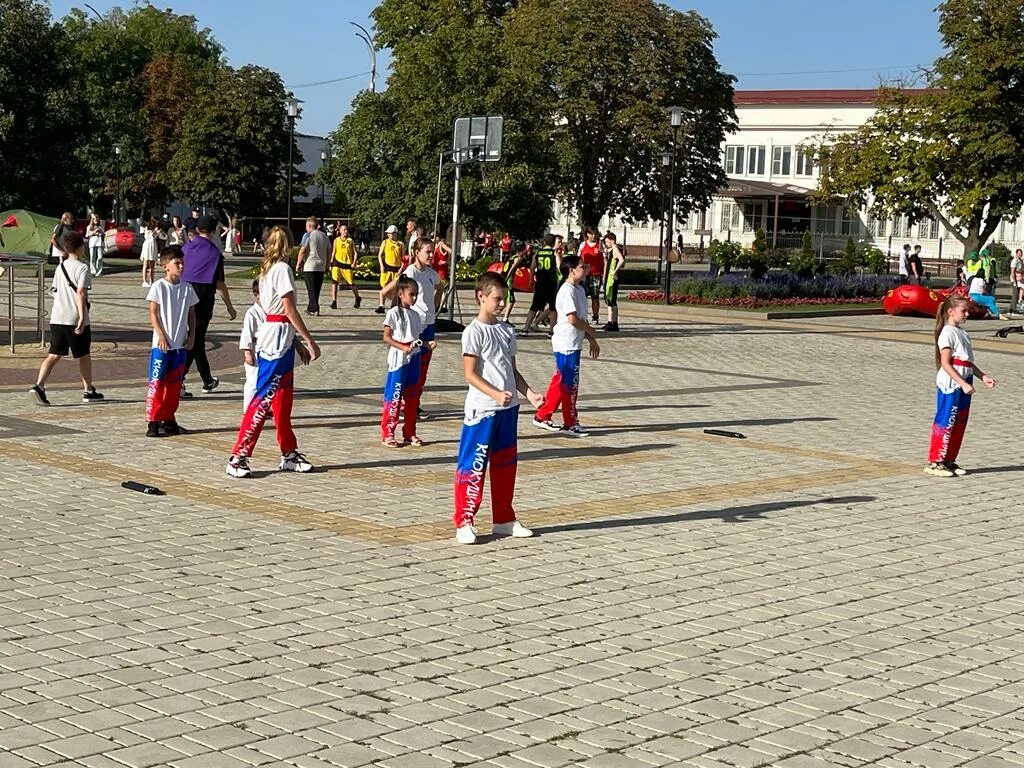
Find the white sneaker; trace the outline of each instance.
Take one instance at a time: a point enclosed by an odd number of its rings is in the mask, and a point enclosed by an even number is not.
[[[313,470],[313,465],[307,461],[303,454],[297,451],[293,451],[282,456],[279,465],[279,469],[286,471],[291,471],[303,473]]]
[[[561,432],[571,437],[585,437],[590,435],[589,431],[579,423],[570,427],[564,426],[561,428]]]
[[[520,521],[516,520],[510,523],[496,524],[492,525],[492,534],[495,536],[510,536],[516,538],[525,538],[533,536],[533,530],[526,528]]]
[[[461,526],[457,529],[455,538],[458,543],[470,545],[476,543],[477,539],[477,533],[475,528],[470,524],[466,524]]]
[[[246,478],[251,476],[251,470],[249,466],[247,458],[243,457],[233,456],[229,460],[226,468],[226,472],[229,476],[237,478]]]
[[[532,422],[534,426],[552,432],[559,432],[561,428],[554,424],[550,419],[542,420],[534,416]]]
[[[151,283],[148,281],[144,281],[141,283],[141,287],[151,287]]]

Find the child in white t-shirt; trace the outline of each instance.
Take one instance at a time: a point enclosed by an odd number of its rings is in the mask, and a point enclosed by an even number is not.
[[[500,274],[485,271],[476,281],[475,292],[479,308],[478,315],[464,330],[462,336],[464,374],[469,387],[465,403],[465,415],[460,441],[455,479],[453,520],[456,528],[456,541],[462,544],[474,544],[478,537],[473,523],[482,501],[484,476],[489,466],[492,510],[492,533],[497,536],[530,537],[533,532],[518,521],[512,504],[517,468],[517,425],[519,408],[516,392],[522,392],[536,409],[543,405],[545,399],[531,389],[516,366],[517,345],[514,327],[499,321],[508,287]]]
[[[158,437],[162,435],[177,435],[187,432],[176,421],[176,412],[179,402],[188,349],[192,347],[196,326],[196,307],[199,299],[192,285],[181,280],[185,257],[180,246],[168,246],[162,250],[159,257],[165,276],[152,285],[147,296],[150,321],[154,330],[150,363],[150,372],[146,403],[147,437]]]
[[[242,418],[236,442],[226,468],[227,475],[237,478],[251,477],[249,461],[268,415],[273,414],[281,456],[279,470],[309,473],[313,466],[298,449],[296,436],[291,425],[291,415],[294,391],[294,362],[296,353],[303,364],[319,359],[320,350],[296,308],[294,276],[289,261],[292,250],[292,237],[290,231],[281,226],[274,226],[268,237],[259,283],[260,303],[266,312],[265,322],[259,327],[255,341],[257,373],[256,389]],[[303,339],[303,344],[295,344],[296,333]]]
[[[934,350],[936,367],[937,407],[932,427],[928,466],[923,471],[934,476],[950,477],[968,474],[956,462],[969,415],[972,395],[974,391],[973,379],[976,374],[989,389],[995,386],[995,381],[981,370],[974,362],[972,347],[967,333],[960,327],[966,320],[969,306],[968,299],[953,293],[944,300],[937,315],[935,334],[936,345]]]
[[[582,343],[585,337],[589,342],[590,358],[597,359],[600,352],[593,327],[586,321],[586,296],[582,283],[588,271],[588,265],[578,255],[569,255],[562,258],[563,273],[567,270],[566,278],[556,297],[557,321],[552,333],[552,344],[556,365],[556,371],[551,381],[544,399],[544,404],[537,412],[533,420],[533,426],[574,437],[583,437],[590,433],[578,422],[576,405],[577,401]],[[560,405],[565,425],[560,427],[552,422],[551,418]]]
[[[256,389],[257,377],[257,369],[255,343],[259,329],[266,320],[267,314],[259,302],[259,279],[252,281],[252,290],[254,301],[244,315],[238,348],[244,353],[244,363],[245,379],[243,393],[243,412],[247,410]]]
[[[414,308],[419,296],[419,285],[415,279],[403,273],[396,283],[396,303],[387,311],[384,321],[383,341],[388,347],[388,372],[385,380],[381,424],[381,440],[384,447],[395,448],[405,445],[422,446],[424,442],[416,433],[418,411],[420,370],[419,355],[424,349],[431,351],[437,346],[433,339],[425,342],[420,338],[423,328],[421,316]],[[396,435],[399,420],[403,423],[403,440],[399,442]]]

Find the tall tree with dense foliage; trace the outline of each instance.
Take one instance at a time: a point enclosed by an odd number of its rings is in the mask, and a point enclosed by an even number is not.
[[[723,139],[737,125],[732,102],[732,77],[721,71],[712,49],[716,34],[708,21],[693,12],[679,12],[650,0],[522,0],[504,21],[501,57],[508,65],[504,90],[516,113],[532,115],[539,130],[533,140],[553,147],[557,159],[558,193],[579,212],[580,224],[595,224],[606,212],[640,222],[660,215],[660,178],[651,171],[659,167],[660,153],[669,148],[668,106],[682,107],[684,119],[676,149],[676,209],[681,215],[709,204],[712,195],[726,181],[719,154]]]
[[[905,215],[916,221],[930,216],[939,220],[968,250],[975,250],[994,234],[1002,218],[1016,218],[1024,202],[1024,41],[1024,8],[1018,0],[945,0],[939,7],[939,29],[946,52],[927,74],[927,89],[882,89],[876,114],[855,132],[836,136],[824,135],[818,146],[823,168],[817,195],[821,199],[845,198],[852,205],[869,205],[875,217]]]
[[[70,85],[71,75],[68,58],[64,55],[68,42],[63,30],[52,25],[48,4],[32,0],[0,0],[0,208],[25,207],[50,213],[67,206],[64,184],[79,173],[73,147],[80,127],[80,103]]]

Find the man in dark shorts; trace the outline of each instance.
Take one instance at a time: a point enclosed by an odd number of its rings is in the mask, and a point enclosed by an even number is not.
[[[624,263],[624,255],[618,245],[615,233],[608,231],[603,237],[603,245],[605,249],[605,272],[602,282],[603,294],[608,310],[608,321],[601,330],[613,332],[619,332],[617,299],[619,284],[619,272]]]
[[[521,335],[527,335],[530,331],[539,332],[539,328],[534,324],[537,319],[538,313],[543,313],[542,317],[554,311],[556,297],[559,285],[558,270],[554,248],[557,236],[549,232],[544,238],[544,245],[535,251],[531,268],[535,280],[533,297],[523,330]]]

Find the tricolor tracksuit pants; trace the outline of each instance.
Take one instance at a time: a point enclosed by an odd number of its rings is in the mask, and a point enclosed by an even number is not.
[[[972,395],[965,394],[959,386],[947,393],[937,389],[937,406],[935,418],[932,427],[929,455],[929,463],[955,462],[959,452],[968,420]],[[973,376],[968,375],[963,378],[969,383],[973,383]]]
[[[417,385],[418,391],[417,402],[422,395],[433,351],[429,348],[428,343],[434,341],[436,336],[436,324],[432,323],[424,328],[419,337],[423,344],[419,353],[419,373]]]
[[[297,450],[297,440],[291,424],[291,414],[293,403],[294,348],[290,348],[278,359],[265,359],[257,355],[257,378],[255,392],[242,418],[237,439],[233,451],[233,455],[247,458],[251,456],[268,416],[273,414],[281,455]]]
[[[581,351],[575,350],[567,353],[555,352],[556,372],[550,382],[543,405],[536,411],[536,419],[543,421],[549,420],[560,405],[565,427],[571,427],[577,424],[577,405]]]
[[[187,354],[186,348],[174,349],[164,352],[157,348],[153,348],[151,353],[149,378],[146,405],[146,414],[147,422],[160,421],[174,421],[177,408],[179,404],[182,382],[184,377]]]
[[[519,405],[504,410],[476,412],[465,417],[461,434],[454,486],[455,509],[453,519],[456,527],[472,523],[482,503],[484,476],[489,467],[491,492],[492,520],[494,524],[508,523],[517,519],[512,505],[517,467],[517,426]]]
[[[404,366],[388,372],[385,380],[381,424],[381,438],[383,442],[395,439],[399,421],[403,422],[403,438],[407,439],[416,435],[419,399],[420,362],[416,353]]]

